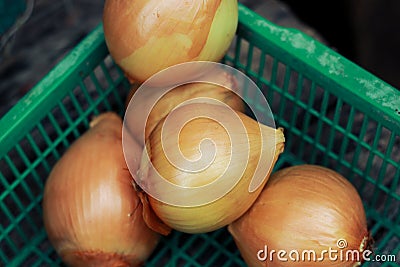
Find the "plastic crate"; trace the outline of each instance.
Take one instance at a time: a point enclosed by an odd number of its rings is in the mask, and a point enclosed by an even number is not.
[[[363,266],[400,266],[400,92],[313,39],[296,30],[278,27],[241,5],[239,9],[239,25],[236,38],[224,62],[244,72],[254,80],[264,92],[275,115],[277,125],[285,128],[286,140],[285,151],[280,158],[276,168],[303,163],[321,164],[341,172],[356,186],[364,202],[368,218],[369,227],[375,239],[375,254],[395,255],[398,262],[367,262]],[[0,120],[0,266],[63,266],[47,239],[42,220],[41,203],[44,183],[53,165],[73,141],[86,130],[91,117],[106,110],[116,110],[122,115],[125,99],[129,86],[121,71],[116,67],[108,53],[101,24],[88,36],[11,110]],[[208,234],[191,235],[174,232],[163,240],[148,262],[146,266],[245,266],[233,241],[225,228]]]

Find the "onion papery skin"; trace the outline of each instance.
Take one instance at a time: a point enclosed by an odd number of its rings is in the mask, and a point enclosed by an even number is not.
[[[46,181],[43,200],[43,216],[44,224],[49,240],[64,262],[69,266],[141,266],[150,255],[158,243],[160,236],[148,228],[142,217],[142,204],[132,185],[133,180],[129,172],[124,159],[121,140],[122,130],[122,119],[115,113],[108,112],[100,115],[91,121],[90,128],[72,144],[55,165]],[[137,154],[142,152],[138,145],[137,150]]]
[[[343,239],[347,242],[347,246],[342,250],[354,250],[362,253],[365,249],[370,249],[372,240],[368,231],[365,213],[362,202],[358,193],[351,183],[337,172],[322,166],[305,164],[282,169],[272,174],[262,192],[252,207],[240,218],[228,226],[228,230],[232,235],[247,265],[251,267],[264,266],[272,267],[279,266],[339,266],[344,267],[361,265],[350,256],[346,262],[346,256],[340,257],[338,244],[338,240]],[[261,250],[265,250],[266,245],[269,252],[283,250],[287,253],[294,250],[300,253],[311,250],[315,252],[317,260],[300,257],[292,261],[286,253],[286,261],[278,260],[275,254],[272,258],[267,254],[265,261],[259,260],[256,254]],[[338,260],[332,260],[328,255],[322,256],[322,250],[330,250],[337,250]]]
[[[126,106],[128,107],[127,112],[138,114],[149,107],[152,109],[149,116],[131,116],[124,122],[132,135],[138,143],[143,144],[160,120],[167,116],[169,112],[179,105],[183,104],[187,101],[196,99],[196,102],[200,102],[199,98],[210,98],[221,102],[221,104],[227,105],[236,111],[245,112],[245,105],[238,93],[239,90],[236,79],[233,75],[224,71],[218,70],[219,71],[209,72],[201,76],[205,80],[211,80],[215,83],[196,82],[184,84],[176,87],[166,93],[155,103],[151,101],[153,93],[157,93],[157,88],[145,88],[146,92],[140,92],[140,101],[133,102],[135,105],[129,107],[129,102],[138,90],[140,86],[134,83],[127,97]],[[144,136],[138,125],[145,125],[145,131]]]
[[[226,53],[234,37],[238,22],[238,5],[237,0],[194,0],[190,1],[174,0],[137,0],[133,1],[125,0],[106,0],[103,12],[103,25],[106,44],[112,57],[123,70],[130,81],[143,82],[156,73],[168,67],[181,63],[191,61],[219,61]]]
[[[284,141],[283,128],[276,129],[260,124],[243,113],[235,111],[241,120],[247,131],[250,148],[250,155],[248,163],[239,181],[227,194],[212,202],[203,205],[186,207],[168,204],[149,195],[149,202],[154,211],[161,220],[173,229],[187,233],[203,233],[212,231],[222,228],[240,217],[254,202],[268,179],[270,172],[279,156],[284,150]],[[156,170],[167,180],[176,184],[191,187],[201,186],[212,182],[220,176],[226,166],[229,155],[229,143],[226,137],[227,133],[218,123],[207,118],[197,118],[188,122],[180,132],[180,140],[179,147],[185,156],[194,159],[199,156],[198,146],[201,140],[208,138],[214,141],[217,147],[217,153],[213,164],[203,171],[192,175],[178,169],[168,161],[162,149],[169,144],[161,144],[161,132],[165,118],[157,124],[146,142],[146,147],[154,169],[145,164],[141,164],[140,169],[144,180],[151,185]],[[262,184],[256,191],[249,192],[249,184],[261,154],[261,144],[260,127],[269,142],[265,149],[269,151],[268,162],[260,163],[271,167]],[[182,105],[177,112],[190,113],[196,108],[212,110],[218,116],[224,116],[223,106],[204,103]],[[194,196],[184,194],[175,196],[177,198],[190,198]],[[233,179],[240,174],[231,173]]]

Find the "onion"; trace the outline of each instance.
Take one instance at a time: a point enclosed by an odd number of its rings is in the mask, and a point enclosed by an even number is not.
[[[106,0],[103,12],[103,24],[106,43],[111,55],[116,62],[125,72],[130,81],[143,82],[159,71],[176,64],[191,61],[219,61],[224,56],[230,45],[235,34],[238,22],[238,8],[237,0],[194,0],[190,1],[174,0],[137,0],[133,1],[123,0]]]
[[[159,88],[141,87],[134,83],[128,96],[129,101],[133,97],[139,98],[131,106],[127,105],[127,111],[135,115],[125,119],[125,123],[132,135],[140,144],[144,144],[144,142],[160,120],[166,116],[173,109],[186,101],[196,99],[197,102],[202,101],[198,98],[211,98],[220,101],[224,104],[230,106],[233,110],[244,112],[245,108],[244,101],[234,92],[238,92],[238,88],[236,78],[230,73],[221,69],[216,69],[213,71],[207,71],[201,77],[202,80],[210,80],[214,83],[194,82],[185,84],[178,86],[164,94],[159,100],[154,101],[155,95],[158,95],[160,91]],[[148,117],[137,115],[148,108],[151,111]],[[138,125],[145,125],[145,132],[143,137],[143,132]],[[141,90],[140,95],[138,90]],[[126,103],[129,104],[127,99]]]
[[[50,241],[64,262],[70,266],[140,266],[152,252],[158,243],[160,236],[149,228],[143,219],[143,210],[141,202],[132,184],[132,178],[128,170],[123,156],[121,139],[122,129],[122,120],[115,113],[107,112],[96,117],[90,124],[90,129],[75,141],[55,165],[46,181],[43,200],[43,214],[44,224]],[[142,149],[138,146],[130,148],[142,154]]]
[[[244,114],[233,110],[226,106],[209,103],[191,102],[177,107],[158,123],[146,141],[146,146],[140,167],[138,183],[148,194],[150,204],[154,211],[163,222],[172,228],[187,233],[201,233],[216,230],[229,224],[243,214],[254,202],[268,178],[271,170],[283,148],[284,138],[282,129],[277,129],[263,125]],[[251,183],[258,179],[259,185],[251,189]]]
[[[282,169],[272,174],[264,189],[254,204],[243,216],[228,227],[244,259],[249,267],[266,266],[270,267],[279,266],[356,266],[373,252],[369,251],[372,240],[367,229],[366,217],[361,199],[356,190],[349,181],[334,171],[324,167],[313,165],[301,165]]]

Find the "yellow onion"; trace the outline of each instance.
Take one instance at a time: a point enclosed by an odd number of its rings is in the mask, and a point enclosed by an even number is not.
[[[103,24],[106,43],[111,55],[116,62],[125,72],[128,78],[132,81],[143,82],[156,73],[170,66],[189,61],[218,61],[224,56],[232,41],[237,28],[238,18],[238,8],[237,0],[193,0],[189,1],[173,0],[137,0],[133,1],[125,0],[106,0],[103,12]]]
[[[128,170],[123,156],[121,139],[122,129],[122,119],[114,113],[108,112],[100,115],[91,122],[90,129],[77,139],[54,166],[45,184],[43,203],[44,224],[50,241],[64,262],[70,266],[140,266],[150,255],[158,243],[160,236],[149,228],[143,218],[143,208],[140,200],[132,184],[133,180]],[[130,147],[138,153],[142,154],[142,147]]]
[[[235,111],[223,105],[193,102],[179,106],[157,124],[147,140],[138,176],[139,183],[148,194],[150,204],[154,211],[163,222],[172,228],[187,233],[201,233],[216,230],[229,224],[243,214],[252,204],[259,194],[284,146],[284,137],[282,129],[276,129],[259,123],[241,112]],[[258,186],[251,188],[252,183],[258,174]]]
[[[137,84],[133,84],[127,98],[126,104],[128,108],[129,101],[135,94],[138,89],[145,91],[140,93],[140,100],[134,102],[127,112],[132,112],[136,116],[130,116],[125,123],[132,135],[139,143],[144,144],[144,142],[160,120],[169,114],[170,111],[186,101],[197,98],[211,98],[231,107],[233,109],[244,113],[245,107],[244,102],[238,94],[238,88],[236,78],[231,74],[226,71],[220,70],[206,72],[201,77],[202,80],[210,80],[214,83],[194,82],[185,84],[178,86],[164,94],[164,95],[153,104],[153,95],[159,93],[159,88],[140,88]],[[151,109],[149,116],[141,116],[140,112],[148,108]],[[138,125],[145,125],[145,132],[143,137],[142,130]],[[196,99],[197,103],[202,100]]]
[[[264,189],[254,204],[243,216],[228,227],[245,261],[250,267],[263,266],[273,267],[278,266],[357,266],[370,255],[371,238],[367,228],[366,217],[361,199],[353,185],[341,175],[330,169],[315,165],[300,165],[284,168],[272,174]]]

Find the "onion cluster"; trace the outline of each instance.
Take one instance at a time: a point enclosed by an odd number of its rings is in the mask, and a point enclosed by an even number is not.
[[[194,234],[209,232],[227,226],[247,264],[251,266],[356,266],[362,262],[362,257],[332,261],[328,258],[312,261],[280,261],[267,255],[266,247],[274,251],[313,251],[318,255],[328,248],[337,248],[340,240],[346,244],[339,249],[356,252],[359,256],[370,249],[371,240],[361,199],[354,187],[342,176],[330,169],[313,165],[302,165],[279,170],[271,175],[273,168],[284,149],[285,137],[282,129],[259,121],[256,114],[248,115],[241,91],[249,89],[229,72],[207,68],[200,64],[190,68],[183,68],[171,75],[162,71],[180,63],[200,61],[219,61],[225,54],[234,36],[238,20],[237,0],[163,0],[105,0],[103,23],[106,43],[111,55],[131,82],[132,88],[126,100],[126,111],[124,122],[116,113],[106,112],[93,119],[88,130],[74,142],[53,168],[46,182],[43,201],[43,220],[49,239],[64,262],[70,266],[141,266],[153,252],[162,235],[167,235],[173,230]],[[161,72],[162,79],[143,86],[149,78]],[[258,102],[263,93],[249,92]],[[210,83],[196,82],[197,78],[214,81]],[[173,90],[163,91],[163,86],[173,86]]]

